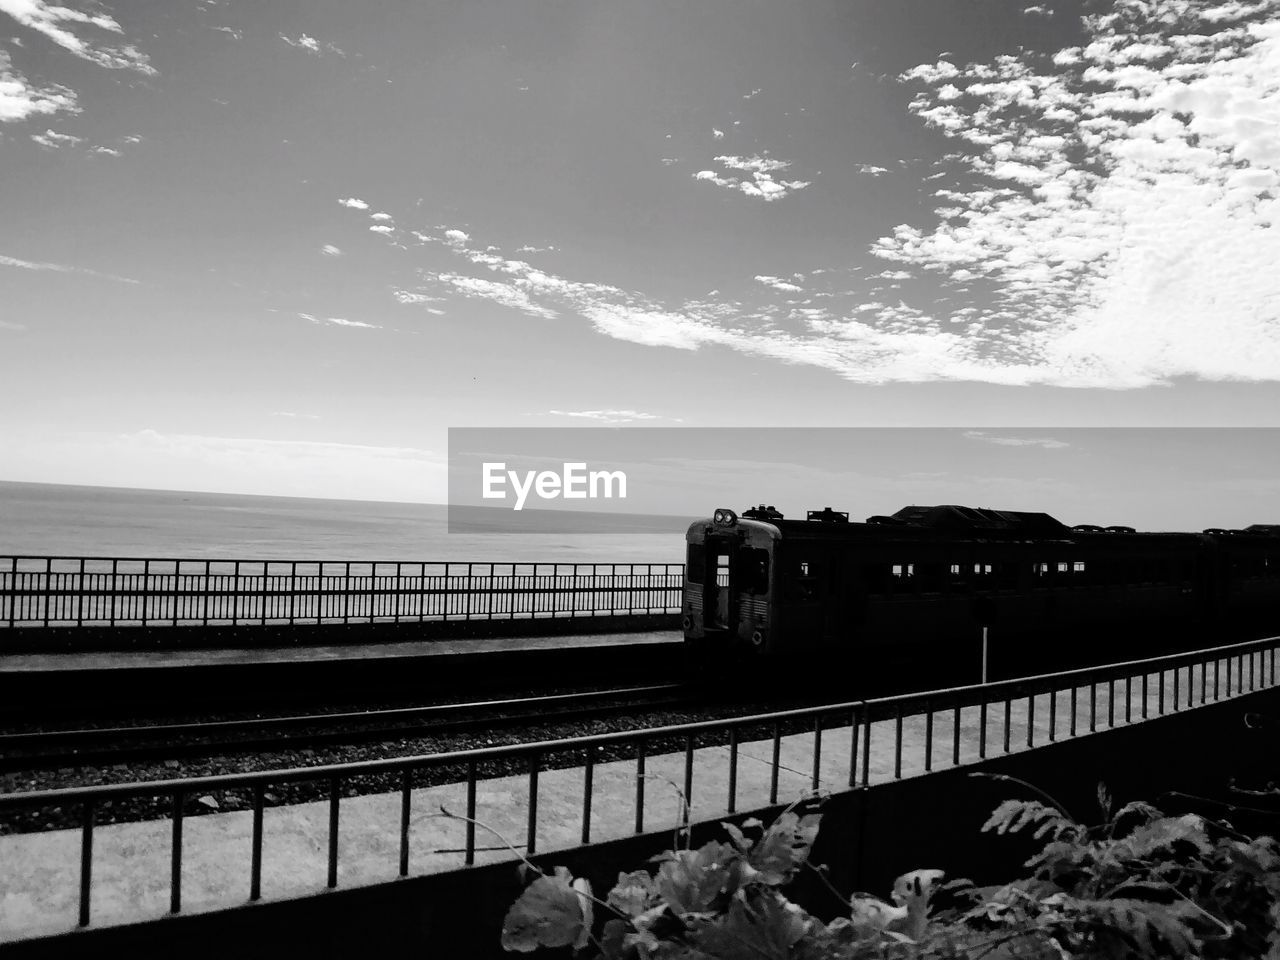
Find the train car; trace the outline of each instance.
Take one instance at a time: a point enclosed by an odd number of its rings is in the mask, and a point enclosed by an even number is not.
[[[1218,641],[1224,628],[1280,631],[1280,525],[1198,533],[1144,533],[1129,527],[1066,526],[1047,514],[956,506],[909,507],[859,523],[830,508],[794,520],[763,504],[739,514],[725,508],[689,527],[682,624],[687,648],[701,661],[757,660],[812,653],[859,662],[896,658],[906,663],[925,654],[935,663],[976,664],[981,643],[992,643],[996,674],[1150,655],[1186,646],[1185,637],[1202,647]]]

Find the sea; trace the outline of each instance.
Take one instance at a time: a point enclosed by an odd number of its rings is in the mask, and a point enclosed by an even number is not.
[[[0,556],[36,556],[170,559],[412,561],[604,563],[678,563],[683,561],[685,522],[672,517],[669,532],[566,534],[542,533],[449,533],[445,505],[263,496],[0,481]]]

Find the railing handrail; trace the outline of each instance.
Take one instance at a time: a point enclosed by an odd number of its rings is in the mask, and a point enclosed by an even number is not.
[[[411,756],[182,779],[159,780],[0,794],[0,810],[69,802],[158,794],[186,793],[336,777],[343,778],[448,765],[551,754],[674,737],[686,737],[744,727],[858,712],[865,723],[875,714],[906,715],[907,704],[928,708],[942,701],[951,706],[1006,700],[1029,687],[1065,688],[1072,679],[1104,680],[1157,672],[1213,659],[1265,649],[1280,643],[1280,635],[1179,653],[1001,681],[869,699],[864,699],[743,716],[550,740]]]
[[[394,559],[373,560],[351,559],[313,559],[291,558],[278,559],[209,557],[105,556],[11,553],[0,553],[0,564],[13,560],[93,562],[229,564],[314,564],[335,565],[339,564],[362,565],[417,565],[512,566],[560,566],[615,567],[643,566],[650,567],[684,567],[684,561],[502,561],[455,559],[424,560]],[[0,574],[14,572],[7,569],[0,569]],[[38,574],[44,571],[19,571]]]

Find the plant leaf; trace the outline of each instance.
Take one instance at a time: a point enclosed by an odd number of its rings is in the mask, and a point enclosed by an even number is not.
[[[707,911],[722,894],[731,893],[738,885],[740,856],[730,844],[712,841],[695,851],[685,850],[677,851],[661,866],[654,882],[658,895],[677,913],[694,913]]]
[[[780,885],[788,881],[806,861],[820,825],[822,814],[808,814],[801,816],[789,811],[779,817],[766,831],[759,842],[750,852],[748,863],[759,872],[755,879],[770,885]]]
[[[653,879],[646,870],[638,870],[630,873],[619,873],[617,882],[607,896],[607,903],[620,913],[633,919],[653,907],[658,902],[659,898]]]
[[[574,944],[582,935],[584,928],[584,918],[578,894],[571,885],[569,873],[560,868],[553,877],[545,875],[537,878],[527,887],[509,910],[504,921],[501,938],[502,947],[507,951],[531,952],[541,946],[560,947]]]

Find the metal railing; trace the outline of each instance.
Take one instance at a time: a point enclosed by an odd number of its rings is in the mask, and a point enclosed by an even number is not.
[[[342,623],[573,617],[673,613],[680,611],[684,564],[635,563],[534,563],[211,560],[38,557],[0,557],[0,627]]]
[[[645,832],[645,769],[662,748],[683,747],[683,793],[693,797],[698,744],[728,746],[728,783],[723,812],[737,813],[739,752],[751,730],[771,730],[772,758],[769,805],[778,804],[780,759],[784,731],[803,729],[812,746],[811,788],[819,790],[823,737],[848,729],[846,789],[870,787],[873,726],[889,722],[893,741],[892,780],[904,777],[904,719],[924,719],[921,773],[934,769],[936,715],[953,712],[951,766],[986,758],[993,752],[986,733],[989,709],[1004,710],[1002,753],[1012,752],[1010,715],[1015,704],[1027,703],[1026,746],[1036,747],[1034,713],[1037,698],[1048,697],[1048,741],[1054,741],[1061,725],[1067,739],[1092,732],[1183,710],[1277,685],[1276,653],[1280,636],[1193,652],[993,683],[672,726],[410,757],[186,779],[17,793],[0,796],[0,815],[20,809],[81,806],[79,925],[90,924],[95,819],[100,806],[112,800],[141,797],[167,799],[171,814],[170,912],[181,912],[184,808],[188,797],[228,789],[252,790],[252,838],[248,872],[250,902],[261,899],[264,806],[267,787],[302,781],[321,781],[328,787],[327,886],[338,885],[340,802],[344,787],[357,777],[396,773],[400,782],[399,875],[409,875],[413,775],[418,771],[448,767],[466,771],[466,838],[462,863],[475,864],[477,789],[483,766],[497,764],[526,770],[528,782],[526,853],[536,854],[539,817],[538,794],[539,772],[581,765],[583,778],[581,843],[592,842],[593,772],[603,756],[632,751],[635,762],[635,833]],[[961,759],[961,711],[977,709],[982,717],[976,755]],[[1115,709],[1118,686],[1125,690],[1123,719]],[[1060,698],[1068,702],[1069,719],[1055,716]],[[1105,716],[1099,708],[1098,691],[1107,689]],[[1133,710],[1133,692],[1141,691],[1140,711]],[[1087,712],[1078,694],[1087,687]]]

